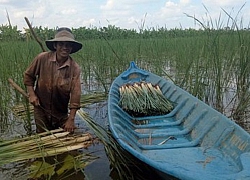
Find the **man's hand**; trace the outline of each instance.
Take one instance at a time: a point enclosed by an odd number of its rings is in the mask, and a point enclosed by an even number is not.
[[[29,95],[29,101],[32,105],[37,106],[41,105],[40,104],[38,97],[35,95]]]
[[[64,130],[69,132],[73,133],[74,131],[77,127],[76,127],[74,122],[74,118],[73,118],[69,116],[65,123],[64,122],[63,128]]]
[[[32,105],[37,106],[41,105],[40,104],[39,100],[34,91],[34,90],[33,86],[27,86],[26,85],[29,96],[29,101]]]

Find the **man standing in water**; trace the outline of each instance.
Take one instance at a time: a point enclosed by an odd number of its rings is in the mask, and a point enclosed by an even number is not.
[[[36,56],[31,64],[24,73],[24,83],[27,89],[29,96],[29,102],[34,105],[34,117],[36,125],[36,132],[39,133],[49,130],[56,129],[60,127],[69,132],[73,132],[76,127],[74,121],[77,110],[80,108],[81,86],[80,79],[80,67],[72,58],[70,54],[77,52],[82,48],[82,44],[76,41],[70,29],[68,28],[59,28],[56,33],[54,39],[46,41],[46,45],[51,52],[42,52]]]

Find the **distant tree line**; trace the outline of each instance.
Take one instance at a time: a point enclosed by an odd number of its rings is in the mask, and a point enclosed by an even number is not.
[[[191,28],[187,29],[180,29],[176,28],[172,29],[168,29],[164,27],[158,28],[141,29],[138,31],[134,29],[122,29],[113,25],[108,25],[107,27],[103,27],[99,28],[95,27],[89,28],[83,27],[75,28],[71,28],[77,40],[105,39],[107,40],[120,39],[127,39],[134,38],[132,39],[141,38],[165,38],[186,37],[190,37],[206,35],[208,31],[209,33],[214,32],[218,33],[219,32],[223,32],[221,33],[236,31],[228,27],[221,29],[208,29],[210,28],[196,30]],[[18,30],[17,26],[5,25],[0,25],[0,41],[19,40],[32,40],[33,38],[31,32],[29,28],[24,28],[24,32]],[[33,27],[33,30],[39,39],[44,40],[53,38],[56,30],[56,28],[52,29],[46,28],[48,27],[44,27],[38,26],[40,27]],[[242,31],[249,32],[249,29],[240,29],[242,30],[237,29],[237,31]]]

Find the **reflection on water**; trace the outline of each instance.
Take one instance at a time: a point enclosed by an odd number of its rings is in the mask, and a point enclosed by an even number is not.
[[[102,144],[97,145],[91,146],[88,150],[89,152],[93,152],[92,154],[99,157],[100,158],[94,161],[94,162],[90,164],[84,169],[85,179],[92,180],[108,180],[112,179],[110,176],[110,165],[107,157]]]
[[[89,165],[84,169],[85,179],[94,180],[100,180],[98,179],[107,180],[112,179],[110,176],[110,171],[109,162],[104,149],[103,144],[99,143],[100,144],[94,144],[91,146],[86,150],[83,150],[89,152],[93,155],[99,157],[99,158]],[[104,103],[99,103],[91,105],[84,109],[84,111],[88,112],[92,118],[93,119],[99,124],[103,126],[108,128],[107,109],[107,102],[102,102]],[[81,118],[77,117],[76,116],[76,121],[75,121],[78,128],[76,132],[77,134],[80,130],[84,132],[88,131],[93,134],[93,132],[87,127],[85,123]]]

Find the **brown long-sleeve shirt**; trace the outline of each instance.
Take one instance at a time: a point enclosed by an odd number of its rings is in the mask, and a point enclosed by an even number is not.
[[[64,64],[59,67],[56,60],[56,52],[44,52],[37,55],[34,59],[32,63],[27,69],[24,74],[24,84],[27,86],[31,86],[35,87],[35,92],[39,99],[40,105],[47,110],[52,114],[60,116],[65,116],[68,112],[68,107],[77,109],[80,108],[81,85],[80,80],[80,67],[70,56]]]

